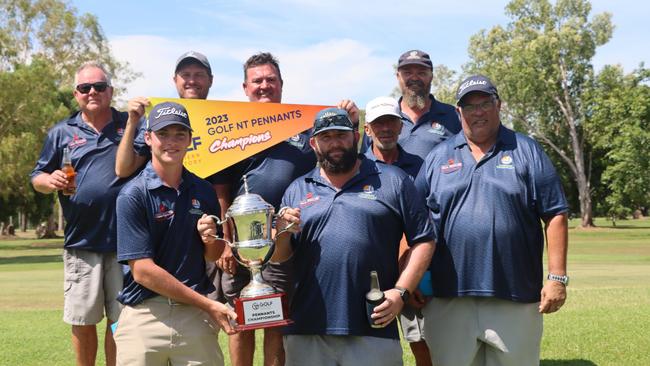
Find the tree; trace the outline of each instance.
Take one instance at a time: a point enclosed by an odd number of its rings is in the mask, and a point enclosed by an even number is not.
[[[650,71],[642,67],[626,76],[620,66],[606,66],[597,76],[594,89],[589,96],[591,109],[588,117],[592,132],[594,147],[594,155],[602,156],[603,170],[602,177],[606,215],[615,218],[624,218],[636,209],[648,208],[650,201],[650,144],[650,87],[647,83],[650,79]]]
[[[529,133],[553,150],[570,171],[578,192],[582,226],[593,226],[592,189],[590,179],[590,133],[586,114],[590,108],[585,102],[585,94],[592,86],[594,78],[591,61],[597,47],[604,44],[611,38],[613,27],[610,14],[604,13],[590,17],[591,5],[587,0],[557,0],[554,6],[547,0],[514,0],[506,6],[506,13],[512,20],[505,28],[497,26],[488,31],[482,31],[471,38],[469,47],[470,61],[465,67],[466,72],[483,72],[497,83],[504,105],[502,118],[510,121],[515,128]]]

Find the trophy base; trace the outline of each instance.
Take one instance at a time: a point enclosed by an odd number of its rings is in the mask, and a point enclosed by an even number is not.
[[[284,326],[294,322],[287,318],[288,314],[288,301],[285,293],[277,293],[275,294],[246,298],[238,298],[234,300],[235,310],[237,314],[237,324],[235,328],[240,331],[273,327]]]

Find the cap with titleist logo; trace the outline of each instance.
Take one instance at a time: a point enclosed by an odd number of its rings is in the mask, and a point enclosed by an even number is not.
[[[165,102],[155,105],[149,114],[147,121],[147,130],[152,131],[157,131],[171,125],[180,125],[192,131],[187,111],[184,106],[173,102]]]
[[[423,51],[417,50],[412,50],[406,52],[400,56],[397,67],[398,69],[404,66],[409,65],[418,65],[426,67],[432,70],[432,62],[429,55]]]
[[[460,84],[456,95],[457,105],[460,105],[461,99],[468,94],[472,92],[480,92],[491,95],[499,96],[496,88],[489,78],[483,75],[477,74],[478,75],[473,75],[467,78]]]
[[[394,98],[388,97],[377,97],[369,102],[366,106],[365,113],[366,111],[366,123],[371,123],[380,117],[388,115],[397,117],[401,118],[399,111],[399,107],[398,102]]]
[[[208,60],[206,56],[201,53],[194,51],[188,51],[183,54],[177,59],[175,69],[175,73],[177,73],[179,69],[182,64],[186,64],[192,62],[198,63],[207,69],[208,74],[212,75],[211,68]]]
[[[338,108],[327,108],[319,111],[315,118],[312,136],[325,131],[332,130],[352,131],[354,130],[352,122],[350,120],[346,111]]]

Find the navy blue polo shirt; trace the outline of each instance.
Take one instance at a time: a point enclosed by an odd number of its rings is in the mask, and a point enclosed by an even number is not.
[[[382,291],[393,288],[399,276],[398,261],[399,244],[404,232],[409,245],[434,239],[433,226],[423,201],[417,198],[415,188],[410,178],[399,168],[363,158],[358,174],[352,178],[338,191],[323,178],[318,167],[293,182],[286,191],[282,202],[283,206],[298,207],[301,211],[301,232],[292,236],[296,284],[291,308],[291,318],[295,322],[284,329],[287,334],[311,334],[371,336],[398,339],[396,321],[381,329],[371,328],[366,317],[365,293],[370,290],[370,271],[377,271]]]
[[[496,144],[477,164],[472,155],[464,134],[459,134],[436,147],[426,159],[415,183],[418,191],[425,196],[439,234],[435,253],[430,266],[434,297],[486,296],[527,303],[538,302],[542,285],[544,236],[541,220],[566,212],[568,208],[559,178],[550,160],[538,143],[530,138],[501,125]]]
[[[411,121],[409,117],[401,111],[401,104],[403,97],[399,99],[399,107],[403,126],[398,141],[404,150],[410,153],[418,156],[424,159],[433,148],[438,144],[461,131],[461,124],[455,108],[451,105],[437,101],[430,93],[431,105],[430,110],[423,115],[415,122]],[[365,152],[369,147],[371,140],[364,134],[361,151]]]
[[[128,114],[112,109],[112,120],[98,133],[82,119],[80,112],[76,112],[67,119],[58,123],[49,130],[38,161],[31,174],[31,179],[44,172],[49,174],[61,168],[64,147],[69,147],[73,167],[77,173],[76,180],[77,189],[74,195],[68,196],[58,193],[66,223],[64,245],[68,249],[78,249],[99,252],[114,252],[116,248],[115,200],[121,188],[127,180],[118,178],[115,174],[115,156],[126,125]],[[143,148],[136,145],[136,149]]]
[[[396,161],[391,164],[392,165],[398,167],[407,173],[411,179],[415,179],[418,173],[423,162],[423,159],[416,155],[407,152],[397,143],[398,157]],[[384,162],[375,156],[372,147],[372,142],[371,142],[368,149],[365,153],[365,157],[371,160],[379,162],[384,163]]]
[[[286,189],[292,181],[313,169],[316,164],[316,157],[309,144],[309,139],[311,135],[311,129],[292,137],[235,164],[207,178],[212,184],[229,184],[231,188],[231,198],[244,194],[243,175],[247,175],[249,193],[259,194],[264,200],[274,206],[276,213],[279,208],[282,197]]]
[[[205,272],[204,245],[196,229],[197,222],[203,213],[219,215],[219,206],[210,184],[183,168],[182,181],[178,190],[164,185],[149,161],[141,173],[124,186],[117,199],[118,244],[117,258],[120,263],[127,264],[129,260],[149,258],[184,284],[199,293],[205,294],[215,291]],[[157,294],[134,281],[130,269],[124,279],[124,287],[117,299],[124,305],[136,305]]]

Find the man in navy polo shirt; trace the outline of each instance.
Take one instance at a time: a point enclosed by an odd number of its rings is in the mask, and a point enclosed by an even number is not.
[[[316,162],[315,156],[308,142],[310,133],[305,131],[250,157],[208,178],[212,182],[221,206],[223,216],[236,196],[244,193],[243,176],[246,175],[250,193],[258,194],[278,211],[282,196],[290,183],[313,168]],[[245,94],[251,102],[270,103],[281,103],[283,83],[278,61],[272,54],[264,52],[253,55],[244,64],[244,81],[242,85]],[[221,284],[226,299],[232,304],[233,300],[238,297],[241,290],[250,280],[250,272],[237,264],[228,246],[216,264],[223,270]],[[232,364],[236,366],[252,366],[255,347],[255,334],[253,330],[240,332],[228,338]],[[284,350],[282,344],[282,333],[276,328],[265,328],[264,333],[264,365],[284,365]],[[262,272],[266,281],[290,295],[288,286],[291,279],[291,264],[271,261],[264,267]],[[338,105],[350,112],[354,120],[358,122],[358,109],[352,100],[342,100]],[[226,232],[227,238],[231,234]]]
[[[371,139],[371,144],[364,155],[369,159],[398,167],[405,171],[414,180],[424,160],[418,156],[404,151],[397,141],[402,127],[402,122],[399,110],[399,103],[391,97],[379,97],[370,101],[365,108],[366,114],[365,134]],[[400,324],[404,338],[408,342],[415,359],[416,365],[421,366],[431,365],[429,350],[424,339],[424,327],[421,309],[424,305],[426,299],[420,290],[416,289],[400,314]],[[408,258],[409,248],[406,241],[402,240],[400,244],[399,263]]]
[[[459,119],[453,106],[436,100],[430,92],[433,75],[432,70],[432,64],[429,54],[419,50],[410,50],[401,55],[398,61],[396,77],[402,96],[399,100],[400,114],[403,122],[403,126],[398,141],[403,149],[424,159],[429,152],[439,143],[447,139],[461,130]],[[361,151],[366,151],[371,139],[364,137]]]
[[[116,237],[115,200],[125,181],[115,176],[114,169],[115,155],[126,124],[126,113],[121,113],[110,107],[113,89],[110,76],[104,67],[96,62],[88,62],[81,65],[75,75],[75,85],[74,96],[80,110],[50,129],[38,161],[30,177],[35,190],[42,193],[57,192],[66,222],[64,246],[64,321],[72,325],[72,341],[78,365],[94,365],[98,346],[96,326],[102,319],[105,311],[108,319],[105,340],[106,365],[115,365],[115,346],[110,326],[119,317],[120,305],[115,299],[122,286],[122,270],[115,257]],[[76,193],[69,196],[62,193],[68,182],[61,168],[64,148],[68,148],[76,175]]]
[[[205,260],[216,260],[223,250],[224,242],[216,239],[215,225],[207,215],[220,212],[211,185],[183,168],[183,159],[191,138],[191,129],[187,111],[177,103],[166,102],[155,105],[149,115],[145,140],[151,150],[152,158],[143,171],[124,187],[117,199],[118,245],[118,260],[131,268],[125,277],[124,288],[117,299],[125,306],[120,316],[115,338],[118,348],[117,357],[119,365],[223,365],[223,357],[217,339],[218,325],[230,333],[234,332],[228,320],[237,318],[235,313],[223,304],[206,297],[214,288],[205,271]]]
[[[359,135],[343,109],[329,108],[320,112],[316,117],[310,144],[316,153],[319,165],[307,174],[295,180],[288,188],[281,205],[300,209],[300,232],[291,238],[296,279],[294,296],[291,305],[291,318],[295,322],[285,328],[286,361],[288,365],[367,364],[402,365],[402,353],[395,319],[428,265],[434,246],[433,228],[422,200],[416,199],[412,178],[398,168],[368,159],[355,153]],[[372,328],[366,314],[365,293],[370,290],[370,271],[377,271],[381,288],[384,292],[385,301],[372,309],[371,319],[379,328]],[[397,263],[400,240],[404,233],[412,251],[401,274]]]
[[[542,314],[556,312],[563,304],[566,297],[567,212],[568,208],[559,178],[550,160],[537,142],[502,125],[499,116],[501,104],[496,88],[486,76],[474,75],[462,82],[457,93],[457,110],[461,117],[463,132],[437,146],[426,159],[416,181],[416,186],[425,196],[438,231],[438,246],[431,263],[434,298],[424,307],[426,338],[435,365],[538,365],[542,332]],[[544,236],[547,240],[548,279],[542,288]]]

